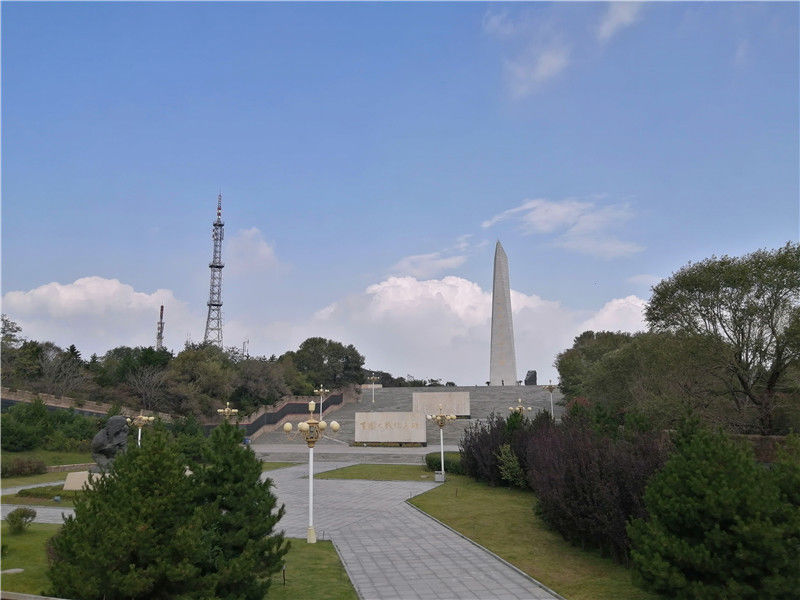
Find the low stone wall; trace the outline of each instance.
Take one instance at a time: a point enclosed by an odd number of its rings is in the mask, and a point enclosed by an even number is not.
[[[86,463],[63,465],[53,465],[47,467],[47,472],[67,472],[83,470],[86,470],[97,465],[93,462]]]

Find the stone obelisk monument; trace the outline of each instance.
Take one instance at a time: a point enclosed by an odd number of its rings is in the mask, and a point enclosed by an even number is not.
[[[516,385],[517,376],[510,295],[509,273],[507,256],[502,246],[498,240],[496,247],[494,262],[490,359],[490,373],[489,382],[491,386],[510,385]]]

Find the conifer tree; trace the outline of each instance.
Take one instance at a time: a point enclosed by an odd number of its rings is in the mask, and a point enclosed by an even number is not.
[[[142,449],[134,447],[118,456],[108,474],[93,476],[91,488],[75,499],[75,515],[67,518],[62,529],[52,540],[50,547],[51,564],[49,574],[53,588],[53,595],[84,600],[213,598],[217,575],[199,568],[212,551],[207,531],[214,518],[213,511],[192,501],[195,491],[194,478],[186,475],[183,461],[163,431],[155,431],[145,438]]]
[[[800,518],[798,506],[786,491],[798,483],[796,470],[780,468],[774,472],[756,463],[750,448],[736,444],[722,434],[699,429],[684,429],[676,441],[676,449],[660,472],[652,478],[645,492],[645,504],[650,517],[633,521],[628,528],[632,544],[631,555],[636,576],[648,588],[672,598],[687,599],[794,599],[800,586]]]
[[[270,480],[261,481],[261,463],[251,449],[242,445],[243,434],[239,429],[226,422],[214,430],[210,437],[206,462],[197,473],[196,503],[210,507],[215,513],[213,536],[214,553],[203,566],[204,572],[217,573],[215,597],[235,600],[262,600],[266,594],[270,584],[270,576],[281,568],[288,546],[281,533],[274,533],[273,529],[284,513],[284,506],[278,508]]]

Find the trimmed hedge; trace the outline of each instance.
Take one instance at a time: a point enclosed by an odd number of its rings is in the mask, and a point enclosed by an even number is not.
[[[453,474],[461,475],[465,474],[462,466],[460,453],[456,452],[445,452],[444,459],[445,472]],[[428,470],[433,471],[438,471],[441,467],[441,456],[440,452],[433,452],[425,455],[425,463]]]
[[[63,499],[73,499],[81,492],[78,490],[63,490],[63,483],[49,486],[41,486],[21,489],[16,494],[21,497],[44,498],[51,498],[55,496],[59,496]]]

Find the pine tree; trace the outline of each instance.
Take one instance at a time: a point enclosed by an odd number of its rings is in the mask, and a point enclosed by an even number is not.
[[[191,501],[195,493],[194,478],[186,475],[183,461],[163,431],[145,437],[142,449],[134,447],[117,457],[111,469],[105,476],[93,476],[92,487],[75,500],[75,517],[68,517],[62,529],[52,540],[50,549],[51,563],[49,574],[53,587],[53,595],[84,600],[209,598],[213,598],[217,575],[198,568],[212,551],[207,532],[208,524],[214,521],[210,510]]]
[[[272,485],[270,480],[261,481],[261,463],[251,449],[242,445],[242,431],[224,422],[211,433],[206,463],[197,473],[196,503],[210,507],[215,512],[214,541],[215,552],[211,561],[203,565],[204,572],[217,573],[215,597],[233,600],[262,600],[266,594],[270,584],[270,576],[281,568],[288,546],[281,533],[273,533],[274,528],[284,513],[284,507],[277,508],[276,498],[270,489]]]
[[[645,492],[645,502],[649,518],[633,520],[628,529],[633,548],[631,553],[635,574],[645,586],[673,598],[686,599],[794,599],[800,586],[798,554],[798,507],[789,502],[775,474],[756,462],[749,448],[734,443],[722,434],[701,430],[685,430],[676,441],[676,449],[660,472],[652,478]]]

